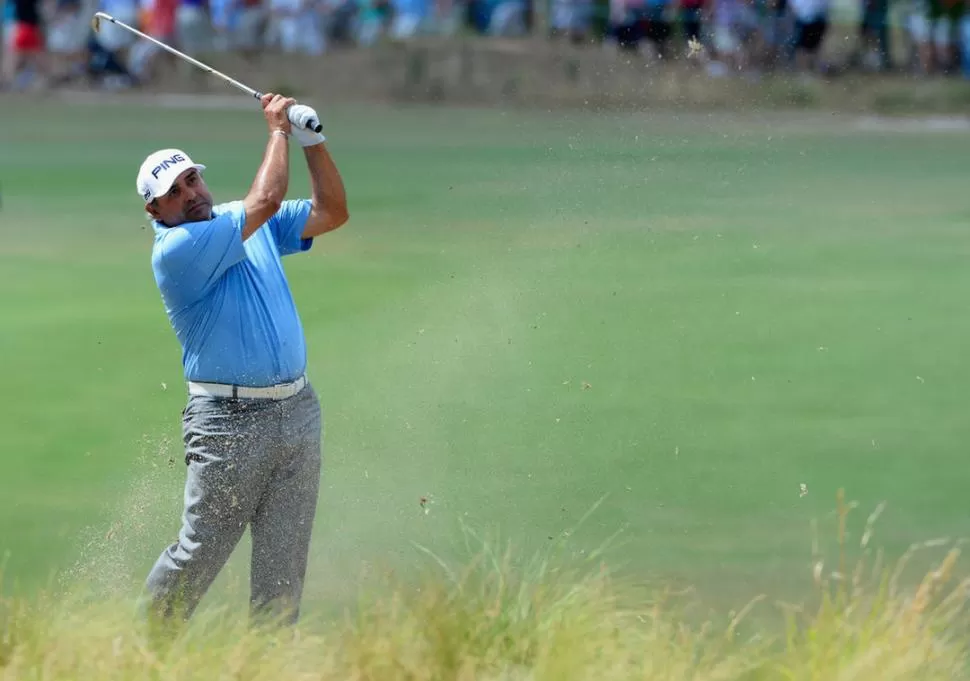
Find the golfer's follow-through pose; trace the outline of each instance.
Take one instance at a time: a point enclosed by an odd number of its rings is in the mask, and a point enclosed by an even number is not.
[[[164,306],[180,344],[189,395],[182,419],[187,471],[182,522],[177,541],[162,552],[147,578],[146,615],[155,623],[176,623],[189,619],[249,525],[252,534],[251,609],[254,615],[269,614],[291,624],[298,619],[321,470],[321,412],[317,396],[305,375],[306,353],[302,327],[281,263],[281,257],[309,250],[314,238],[342,226],[348,218],[344,186],[321,135],[292,125],[286,111],[296,101],[269,93],[260,100],[270,130],[264,156],[248,194],[242,200],[214,205],[199,166],[183,151],[168,148],[148,156],[138,172],[137,188],[153,220],[155,237],[151,263]],[[283,200],[288,188],[290,135],[302,145],[312,183],[311,200]]]

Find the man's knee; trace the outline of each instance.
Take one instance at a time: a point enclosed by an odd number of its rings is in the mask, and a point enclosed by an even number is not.
[[[235,531],[231,536],[209,536],[205,542],[185,541],[184,532],[179,541],[164,549],[146,579],[146,588],[157,608],[161,608],[163,617],[190,617],[195,607],[227,560],[239,538]]]

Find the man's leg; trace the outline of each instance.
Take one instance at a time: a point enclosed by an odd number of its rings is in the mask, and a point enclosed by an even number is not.
[[[303,392],[281,403],[283,440],[278,450],[276,468],[256,511],[251,526],[253,551],[251,572],[252,610],[254,616],[279,617],[282,624],[293,624],[298,620],[320,480],[322,422],[319,403],[313,388],[308,385]]]
[[[168,621],[187,620],[233,551],[254,511],[272,470],[271,439],[279,428],[271,402],[235,402],[192,397],[183,418],[187,468],[182,524],[178,541],[169,546],[159,557],[147,579],[146,587],[151,599],[150,617]]]

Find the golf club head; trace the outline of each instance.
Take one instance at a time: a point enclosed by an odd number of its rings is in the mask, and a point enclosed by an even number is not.
[[[91,21],[91,28],[95,33],[99,33],[100,30],[101,18],[98,14],[95,14]]]

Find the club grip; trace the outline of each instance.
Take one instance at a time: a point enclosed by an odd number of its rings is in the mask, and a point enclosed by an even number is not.
[[[287,116],[291,123],[295,127],[303,127],[308,130],[318,133],[322,131],[322,126],[317,118],[314,116],[307,117],[304,124],[302,120],[302,114],[308,112],[308,107],[300,104],[295,107],[290,107],[287,112]],[[299,114],[295,109],[302,109]]]

